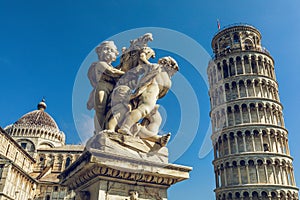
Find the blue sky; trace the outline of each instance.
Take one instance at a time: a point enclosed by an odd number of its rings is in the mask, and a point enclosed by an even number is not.
[[[0,82],[1,95],[0,102],[0,126],[4,127],[14,122],[24,114],[34,109],[41,98],[45,97],[48,105],[47,112],[51,114],[66,135],[68,143],[80,143],[80,138],[75,127],[72,111],[72,92],[77,73],[83,61],[96,45],[102,41],[124,31],[142,27],[158,27],[170,29],[183,33],[201,44],[208,54],[212,53],[210,42],[217,29],[216,20],[220,18],[221,26],[242,22],[252,24],[260,30],[263,36],[262,43],[271,53],[274,59],[281,101],[284,106],[284,113],[286,126],[289,131],[289,142],[292,155],[295,159],[294,163],[296,182],[300,183],[300,153],[298,143],[300,138],[298,122],[300,95],[298,91],[300,87],[299,37],[300,27],[300,2],[296,0],[292,1],[266,0],[240,1],[236,0],[186,1],[175,0],[171,1],[95,1],[64,0],[60,1],[0,1],[0,67],[1,71]],[[208,125],[209,100],[203,77],[199,76],[185,59],[177,56],[182,70],[181,74],[191,83],[199,102],[199,108],[201,116],[197,133],[188,149],[175,163],[194,167],[189,180],[175,185],[169,191],[169,199],[174,200],[197,196],[201,199],[213,199],[214,179],[213,168],[211,162],[213,158],[212,152],[200,160],[198,153],[204,139]],[[176,105],[176,95],[171,92],[160,103],[166,106],[168,117],[164,130],[174,132],[178,127],[180,112],[165,104]],[[169,52],[159,51],[160,55],[168,55]],[[188,116],[189,120],[195,120],[193,116]]]

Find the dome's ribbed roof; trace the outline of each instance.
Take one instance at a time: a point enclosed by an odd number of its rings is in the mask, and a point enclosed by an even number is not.
[[[37,126],[48,126],[48,127],[56,129],[58,132],[59,130],[59,129],[56,123],[52,117],[46,112],[45,113],[46,105],[44,101],[44,100],[38,104],[38,110],[32,111],[24,115],[18,120],[13,124],[24,126],[32,126],[30,125]]]

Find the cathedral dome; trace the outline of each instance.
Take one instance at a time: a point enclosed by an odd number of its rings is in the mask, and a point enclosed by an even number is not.
[[[17,121],[14,124],[26,126],[41,126],[50,128],[59,131],[59,129],[56,123],[52,117],[46,112],[45,112],[43,108],[39,108],[39,109],[28,113],[24,115]]]
[[[44,98],[38,105],[36,110],[30,112],[24,115],[14,123],[4,129],[13,137],[15,137],[21,140],[23,138],[31,138],[31,139],[35,138],[39,140],[38,144],[34,144],[40,146],[45,145],[51,147],[57,146],[61,146],[65,141],[65,137],[64,132],[60,131],[55,121],[45,110],[47,107]]]

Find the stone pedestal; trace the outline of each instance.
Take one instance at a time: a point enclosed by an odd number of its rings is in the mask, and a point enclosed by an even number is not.
[[[152,152],[150,144],[150,152],[140,150],[145,144],[137,145],[133,144],[140,141],[135,140],[121,141],[108,139],[108,135],[103,134],[94,137],[88,142],[89,148],[69,167],[60,175],[61,183],[76,192],[76,200],[153,200],[167,200],[167,189],[172,185],[178,182],[189,178],[190,167],[182,166],[166,163],[167,149],[162,149]],[[96,144],[101,144],[97,149],[90,147]],[[119,148],[121,144],[125,148]],[[133,146],[139,146],[134,149]]]

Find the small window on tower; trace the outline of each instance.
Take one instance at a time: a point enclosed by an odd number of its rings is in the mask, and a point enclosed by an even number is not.
[[[236,33],[234,36],[234,43],[239,43],[239,37]]]
[[[21,143],[21,147],[24,149],[26,149],[27,143]]]
[[[269,151],[269,145],[265,143],[263,144],[264,150],[265,152]]]
[[[57,192],[58,190],[58,186],[54,186],[54,192]]]

